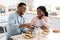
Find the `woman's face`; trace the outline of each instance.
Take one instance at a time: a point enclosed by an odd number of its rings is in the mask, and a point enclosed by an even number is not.
[[[37,14],[40,19],[44,14],[42,10],[41,9],[37,9]]]

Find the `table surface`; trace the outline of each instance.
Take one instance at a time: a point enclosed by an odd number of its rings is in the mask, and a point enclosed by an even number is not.
[[[48,35],[44,35],[40,34],[40,35],[30,39],[26,39],[24,38],[24,34],[12,36],[10,37],[14,40],[60,40],[60,33],[53,33],[51,29]]]

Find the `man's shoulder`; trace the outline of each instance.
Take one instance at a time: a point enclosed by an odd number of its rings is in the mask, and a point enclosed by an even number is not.
[[[16,16],[16,12],[12,13],[11,12],[10,16]]]

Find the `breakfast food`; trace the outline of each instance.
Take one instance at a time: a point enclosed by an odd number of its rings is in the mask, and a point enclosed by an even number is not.
[[[42,32],[42,34],[47,35],[49,33],[49,29],[44,29]]]
[[[56,33],[60,32],[60,30],[54,29],[56,30],[51,30],[55,33]]]
[[[25,34],[25,36],[23,36],[27,39],[35,37],[31,34]]]
[[[45,32],[42,32],[42,34],[47,35],[49,33]]]
[[[49,29],[45,29],[44,32],[49,32]]]

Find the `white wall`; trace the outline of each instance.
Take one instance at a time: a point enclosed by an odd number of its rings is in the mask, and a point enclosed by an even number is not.
[[[33,1],[35,0],[21,0],[21,2],[23,2],[27,4],[27,7],[29,8],[30,12],[34,6]]]
[[[0,0],[0,5],[4,5],[6,9],[6,12],[8,10],[9,6],[13,6],[16,7],[19,2],[20,4],[21,0]]]
[[[20,2],[20,0],[0,0],[0,4],[2,4],[6,6],[6,7],[10,5],[16,4]]]

